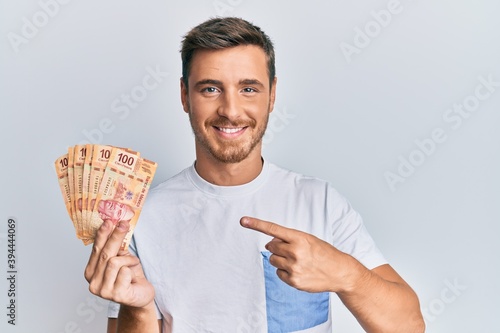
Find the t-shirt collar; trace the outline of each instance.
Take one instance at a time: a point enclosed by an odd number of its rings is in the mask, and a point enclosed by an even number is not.
[[[193,184],[196,187],[203,192],[213,195],[218,196],[236,196],[248,194],[253,192],[260,188],[267,178],[269,168],[269,164],[263,158],[263,166],[261,171],[257,177],[248,183],[240,185],[230,186],[221,186],[210,183],[201,177],[197,172],[195,168],[195,164],[194,162],[188,170],[187,175],[189,179]]]

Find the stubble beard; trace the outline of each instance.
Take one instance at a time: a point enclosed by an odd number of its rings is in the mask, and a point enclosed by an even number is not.
[[[198,145],[204,149],[216,160],[223,163],[238,163],[247,158],[250,154],[261,142],[266,130],[269,118],[269,111],[263,121],[259,126],[254,119],[244,122],[232,122],[222,116],[214,120],[207,120],[203,125],[206,130],[214,126],[219,127],[249,127],[245,130],[255,130],[250,140],[242,142],[241,140],[229,141],[223,141],[211,142],[193,119],[191,110],[189,110],[189,115],[190,123]]]

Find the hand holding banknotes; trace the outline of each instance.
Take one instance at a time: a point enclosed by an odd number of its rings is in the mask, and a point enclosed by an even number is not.
[[[150,282],[146,279],[139,259],[135,256],[131,255],[127,250],[120,250],[121,245],[125,237],[129,230],[130,225],[128,221],[121,221],[115,228],[111,220],[105,220],[101,227],[98,229],[89,261],[85,269],[85,277],[89,284],[89,290],[94,294],[101,297],[121,304],[127,306],[138,308],[148,307],[153,305],[154,293],[154,289]]]
[[[153,301],[155,293],[153,286],[146,278],[139,259],[127,251],[129,244],[157,167],[156,163],[140,157],[140,153],[129,149],[110,146],[86,144],[69,147],[67,153],[59,157],[55,162],[56,173],[67,212],[73,222],[77,237],[87,245],[93,242],[93,248],[84,275],[89,284],[89,289],[93,294],[120,304],[120,311],[124,315],[113,331],[125,332],[138,332],[139,328],[132,324],[139,318],[155,324],[151,327],[142,325],[141,332],[158,332],[155,306]]]

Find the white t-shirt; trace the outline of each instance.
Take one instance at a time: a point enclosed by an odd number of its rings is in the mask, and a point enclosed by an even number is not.
[[[273,267],[268,263],[269,253],[264,247],[273,237],[239,226],[241,216],[251,216],[312,234],[328,242],[340,250],[353,256],[369,269],[387,263],[364,227],[361,218],[343,197],[325,181],[288,171],[266,161],[259,176],[251,182],[243,185],[226,187],[210,184],[200,177],[193,165],[150,191],[136,228],[130,250],[140,258],[146,276],[156,289],[155,301],[166,331],[167,322],[171,323],[173,333],[210,332],[331,332],[331,317],[329,293],[307,293],[288,286],[278,278]],[[118,305],[111,303],[108,316],[117,317]]]

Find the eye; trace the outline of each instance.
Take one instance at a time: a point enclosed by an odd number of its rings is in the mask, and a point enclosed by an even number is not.
[[[205,88],[204,88],[200,91],[207,93],[215,93],[219,90],[215,87],[207,87]]]
[[[248,93],[252,93],[257,92],[257,90],[253,88],[249,87],[245,87],[247,88],[243,88],[243,92]]]

